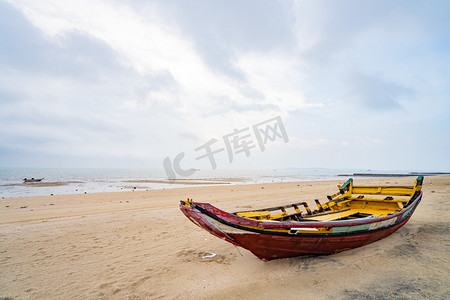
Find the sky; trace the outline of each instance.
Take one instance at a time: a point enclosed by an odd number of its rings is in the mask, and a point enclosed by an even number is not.
[[[319,168],[425,171],[450,171],[450,1],[283,1],[129,0],[125,1],[83,0],[74,1],[58,0],[0,0],[0,167],[60,167],[163,168],[164,161],[183,170],[192,168],[214,169],[206,151],[212,150],[217,169],[248,169]],[[265,138],[264,150],[260,146],[255,126],[262,123],[264,133],[278,133]],[[271,119],[279,122],[267,127]]]

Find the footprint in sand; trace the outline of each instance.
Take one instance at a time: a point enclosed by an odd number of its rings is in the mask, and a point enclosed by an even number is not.
[[[213,253],[208,251],[204,251],[189,249],[191,250],[182,250],[177,252],[177,256],[183,259],[183,261],[190,262],[214,263],[223,264],[230,264],[236,258],[236,254],[234,253],[221,254]]]

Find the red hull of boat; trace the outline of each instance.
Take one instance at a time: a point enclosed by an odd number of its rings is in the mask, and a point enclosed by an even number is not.
[[[368,233],[342,236],[338,237],[294,237],[279,236],[260,234],[227,234],[242,247],[250,251],[259,258],[267,261],[280,258],[287,258],[305,255],[322,254],[333,254],[347,250],[363,246],[384,238],[388,236],[400,228],[408,221],[409,217],[400,223],[392,227],[386,229]]]

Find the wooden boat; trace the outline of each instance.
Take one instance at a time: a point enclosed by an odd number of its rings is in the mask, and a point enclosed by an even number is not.
[[[258,210],[229,213],[219,209],[210,204],[194,202],[190,199],[181,202],[180,209],[192,222],[216,236],[237,246],[247,249],[262,260],[268,260],[315,254],[331,254],[366,245],[388,236],[404,225],[409,219],[421,200],[423,177],[419,176],[413,186],[353,186],[353,179],[349,179],[343,186],[338,185],[339,192],[328,197],[328,202],[322,204],[316,199],[317,210],[311,211],[308,204],[304,202]]]
[[[44,178],[37,179],[33,178],[29,179],[25,178],[23,180],[24,183],[28,183],[41,182]]]

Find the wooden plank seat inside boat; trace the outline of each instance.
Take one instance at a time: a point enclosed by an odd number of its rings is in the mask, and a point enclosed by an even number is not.
[[[338,220],[346,218],[353,216],[357,217],[361,217],[361,215],[368,217],[369,216],[378,217],[387,216],[395,211],[387,210],[385,211],[365,209],[344,209],[346,210],[335,211],[331,211],[322,214],[303,217],[302,220],[320,221],[322,222]]]
[[[233,213],[236,215],[242,217],[254,219],[259,220],[286,220],[291,218],[295,220],[299,220],[301,218],[302,214],[300,210],[299,206],[303,206],[305,209],[307,214],[310,215],[313,213],[306,202],[300,202],[296,203],[287,205],[268,208],[260,210],[249,211],[239,212]],[[296,213],[289,214],[287,210],[288,208],[294,209]],[[271,214],[275,211],[279,211],[280,213]]]
[[[396,211],[396,209],[376,209],[366,207],[364,204],[347,207],[337,210],[332,210],[324,211],[323,208],[321,212],[315,211],[313,212],[308,208],[306,213],[300,212],[298,205],[303,205],[303,203],[298,203],[286,206],[269,208],[265,210],[259,210],[234,213],[238,216],[252,219],[270,221],[298,221],[302,220],[309,221],[330,221],[344,219],[353,216],[362,217],[359,215],[379,217],[386,216]],[[296,212],[292,214],[287,213],[286,208],[294,207]],[[316,202],[319,208],[322,208],[322,204]],[[272,213],[278,209],[281,213]],[[371,199],[363,199],[369,201]],[[395,203],[397,201],[391,201]]]
[[[329,221],[341,219],[345,218],[358,213],[358,211],[348,209],[343,211],[337,212],[331,212],[324,214],[316,216],[314,216],[304,217],[303,220],[323,221]]]
[[[262,219],[270,219],[271,217],[271,215],[269,211],[254,211],[254,212],[236,213],[237,216],[242,216],[247,218]]]

